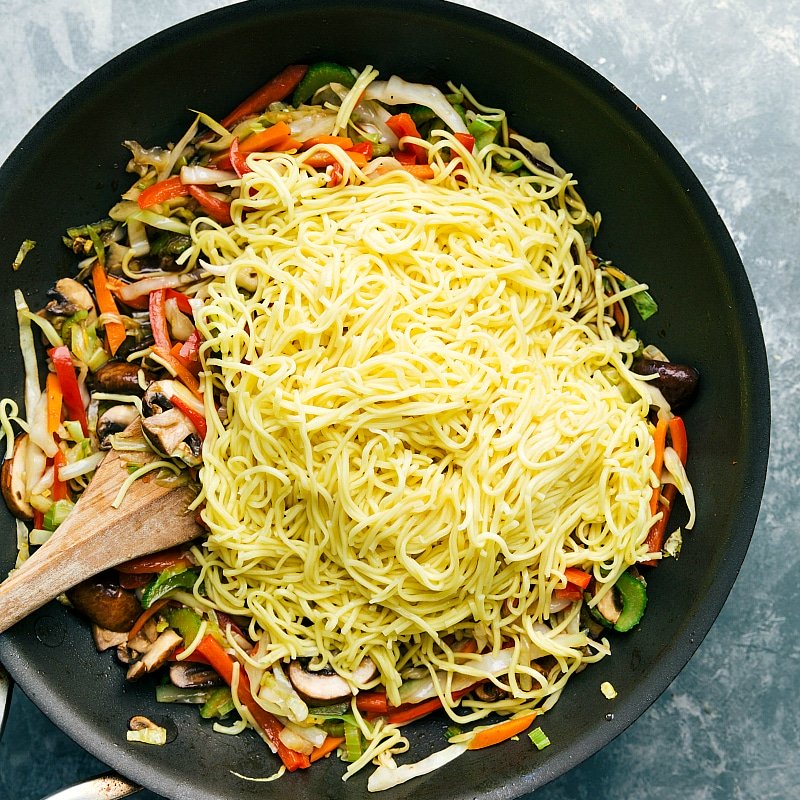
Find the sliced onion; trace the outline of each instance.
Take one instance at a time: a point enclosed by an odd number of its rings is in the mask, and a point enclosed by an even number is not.
[[[393,787],[412,779],[429,773],[446,765],[467,751],[469,745],[465,743],[451,745],[415,763],[398,766],[390,766],[383,764],[377,767],[369,777],[367,789],[371,792],[382,791]]]
[[[467,133],[467,128],[461,117],[438,88],[431,85],[408,82],[393,74],[386,82],[372,82],[365,91],[363,96],[363,100],[377,100],[389,105],[408,104],[419,104],[430,109],[454,132]]]
[[[176,288],[187,285],[196,281],[199,277],[194,273],[185,273],[183,274],[170,274],[141,279],[120,288],[118,294],[121,300],[127,303],[162,288]]]
[[[685,526],[687,530],[693,529],[696,513],[695,503],[693,489],[687,475],[684,467],[676,451],[671,447],[666,447],[664,453],[664,466],[672,480],[668,481],[674,483],[684,497],[689,513],[689,519]]]
[[[58,472],[60,480],[65,481],[71,480],[94,471],[103,459],[106,454],[101,451],[90,455],[71,464],[66,465],[59,468]]]
[[[228,181],[236,180],[238,177],[235,172],[199,166],[182,166],[180,173],[180,180],[184,184],[214,185]]]

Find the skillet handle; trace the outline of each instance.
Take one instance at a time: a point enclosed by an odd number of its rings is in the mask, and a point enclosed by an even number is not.
[[[131,796],[141,791],[142,787],[131,782],[114,772],[109,772],[58,791],[48,796],[43,800],[116,800]]]

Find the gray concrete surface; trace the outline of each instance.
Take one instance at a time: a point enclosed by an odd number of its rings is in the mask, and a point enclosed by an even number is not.
[[[797,263],[800,234],[800,4],[786,0],[573,0],[472,0],[466,3],[528,27],[580,57],[639,103],[678,148],[709,191],[742,254],[759,306],[770,357],[774,412],[771,464],[761,516],[742,573],[717,623],[683,673],[644,716],[605,750],[535,794],[538,800],[607,800],[625,798],[705,800],[800,799],[799,715],[800,667],[800,575],[797,453],[800,436],[797,305],[800,300],[800,270]],[[53,103],[89,72],[120,51],[176,21],[228,4],[222,0],[0,0],[0,28],[4,31],[0,62],[0,161]],[[35,800],[65,784],[104,769],[51,724],[18,691],[0,751],[0,799]]]

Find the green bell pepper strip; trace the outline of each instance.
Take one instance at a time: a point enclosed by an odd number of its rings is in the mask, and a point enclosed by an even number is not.
[[[350,89],[355,84],[355,78],[349,69],[341,65],[330,62],[319,62],[310,66],[292,95],[292,105],[296,107],[304,103],[311,98],[319,89],[328,84],[333,83],[341,84]]]

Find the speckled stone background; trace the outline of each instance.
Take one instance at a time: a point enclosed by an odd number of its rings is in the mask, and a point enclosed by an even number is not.
[[[800,798],[800,510],[797,453],[800,442],[799,329],[797,307],[800,297],[800,4],[794,0],[656,0],[471,0],[465,3],[530,28],[581,58],[635,100],[675,144],[709,191],[741,252],[759,307],[770,358],[773,404],[771,465],[761,515],[743,570],[716,625],[682,674],[643,717],[602,752],[536,793],[536,800],[643,800],[789,800]],[[181,20],[229,3],[215,0],[0,0],[0,86],[0,160],[4,159],[31,126],[64,93],[103,62],[151,34]],[[75,746],[17,691],[0,752],[0,799],[37,800],[61,787],[104,770],[104,766]],[[145,791],[139,797],[157,800]]]

